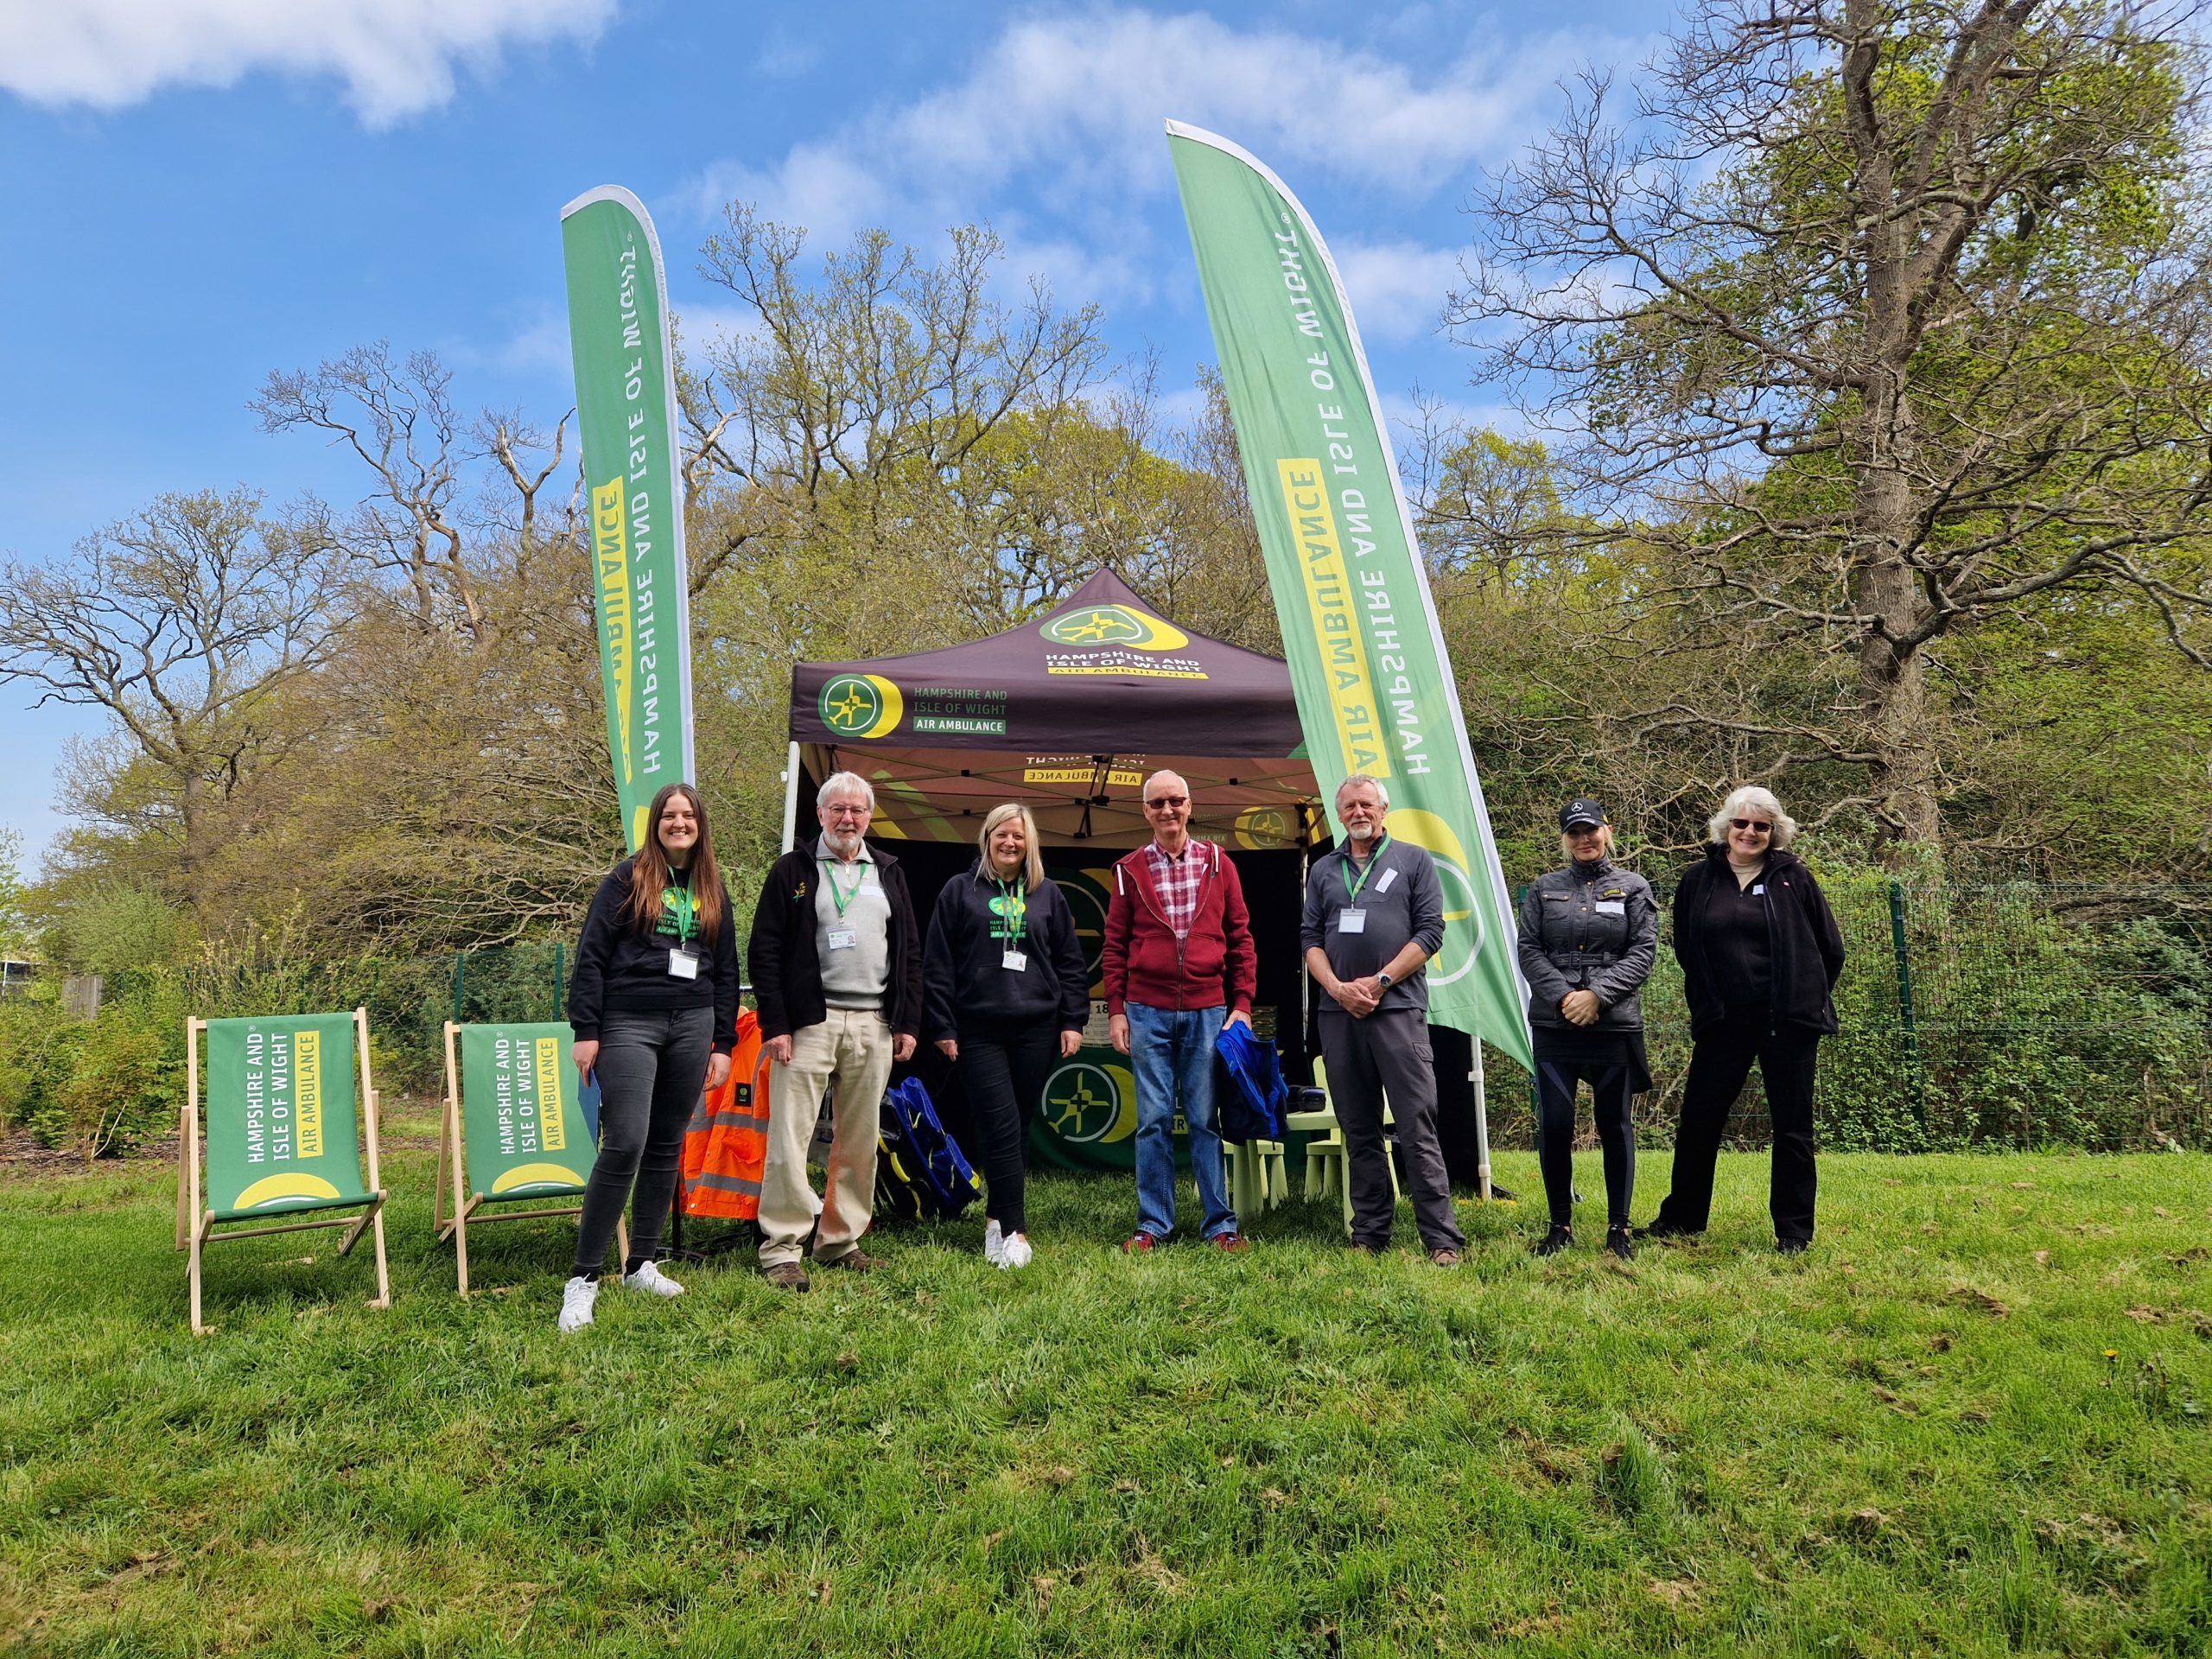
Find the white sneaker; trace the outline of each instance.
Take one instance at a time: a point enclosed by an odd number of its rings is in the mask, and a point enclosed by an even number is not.
[[[1000,1222],[995,1219],[988,1219],[985,1230],[982,1248],[987,1262],[992,1264],[1003,1267],[1004,1240]]]
[[[996,1264],[1003,1269],[1016,1269],[1027,1266],[1033,1259],[1033,1250],[1025,1234],[1019,1232],[1005,1236]]]
[[[575,1275],[568,1281],[564,1287],[563,1305],[558,1321],[558,1329],[564,1333],[573,1332],[594,1324],[594,1312],[598,1286],[598,1281]]]
[[[664,1298],[673,1298],[684,1294],[684,1287],[661,1273],[657,1263],[648,1261],[633,1272],[625,1275],[621,1282],[626,1287],[636,1290],[645,1291]]]

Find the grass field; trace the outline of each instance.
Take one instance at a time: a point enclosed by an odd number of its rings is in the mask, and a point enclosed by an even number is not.
[[[685,1273],[691,1294],[666,1306],[609,1289],[594,1331],[563,1339],[553,1325],[570,1237],[559,1221],[486,1229],[472,1237],[475,1300],[455,1300],[450,1254],[429,1247],[428,1152],[391,1153],[394,1309],[370,1312],[367,1260],[328,1261],[329,1233],[257,1241],[212,1253],[207,1340],[188,1335],[168,1168],[153,1163],[4,1179],[0,1203],[0,1648],[42,1654],[1364,1655],[1394,1653],[2206,1653],[2212,1637],[2212,1173],[2202,1157],[1824,1159],[1820,1239],[1809,1257],[1777,1258],[1764,1225],[1764,1159],[1725,1158],[1713,1233],[1618,1268],[1592,1249],[1603,1213],[1586,1207],[1584,1248],[1552,1263],[1526,1255],[1541,1208],[1464,1205],[1470,1263],[1440,1274],[1409,1249],[1376,1262],[1351,1256],[1322,1206],[1261,1217],[1241,1260],[1183,1244],[1137,1262],[1115,1252],[1133,1200],[1120,1181],[1041,1178],[1033,1190],[1033,1268],[1008,1277],[981,1262],[979,1223],[879,1236],[887,1269],[779,1295],[737,1257]],[[1666,1157],[1648,1155],[1640,1214],[1664,1191]],[[1503,1159],[1503,1179],[1535,1193],[1533,1159]]]

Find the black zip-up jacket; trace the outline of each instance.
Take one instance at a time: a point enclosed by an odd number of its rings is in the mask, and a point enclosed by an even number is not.
[[[1025,935],[1018,945],[1027,960],[1022,972],[1008,971],[1002,963],[1007,941],[992,936],[991,902],[1001,892],[979,860],[969,874],[953,880],[940,892],[929,927],[923,963],[925,1035],[932,1042],[970,1036],[990,1041],[994,1027],[1057,1020],[1056,1030],[1083,1029],[1090,1014],[1088,976],[1071,912],[1057,884],[1048,879],[1026,895]]]
[[[1770,851],[1758,885],[1764,885],[1770,957],[1770,1030],[1789,1026],[1832,1034],[1840,1028],[1831,994],[1845,964],[1846,952],[1840,930],[1809,868],[1792,852]],[[1686,871],[1677,888],[1673,909],[1673,946],[1683,975],[1693,1036],[1700,1036],[1725,1020],[1731,999],[1718,981],[1706,944],[1704,928],[1707,903],[1722,883],[1736,884],[1724,846],[1711,845],[1701,861]]]
[[[1522,971],[1530,988],[1529,1019],[1533,1026],[1573,1029],[1559,1007],[1571,990],[1586,988],[1597,994],[1602,1008],[1595,1031],[1625,1032],[1643,1030],[1639,993],[1656,961],[1657,938],[1656,898],[1646,879],[1601,859],[1548,873],[1529,886],[1521,909],[1517,948]]]
[[[764,1039],[781,1036],[824,1021],[827,1013],[816,932],[815,890],[820,872],[812,840],[783,855],[771,868],[760,891],[748,946],[747,968]],[[871,844],[868,851],[891,912],[887,943],[888,976],[883,1012],[894,1033],[919,1037],[922,995],[921,943],[906,880],[896,858]]]
[[[634,859],[626,859],[603,879],[590,906],[578,946],[569,988],[569,1017],[577,1041],[598,1041],[604,1014],[612,1012],[659,1012],[699,1007],[714,1008],[715,1052],[728,1053],[734,1050],[741,982],[734,946],[734,918],[727,907],[713,940],[700,938],[701,968],[696,979],[682,979],[668,972],[669,950],[677,943],[675,917],[665,913],[658,929],[642,930],[626,919]]]

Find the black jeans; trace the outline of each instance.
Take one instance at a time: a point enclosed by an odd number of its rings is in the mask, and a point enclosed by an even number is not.
[[[1817,1183],[1815,1158],[1814,1098],[1819,1033],[1794,1026],[1771,1030],[1766,1013],[1732,1013],[1719,1024],[1696,1037],[1688,1077],[1670,1191],[1653,1224],[1700,1233],[1708,1223],[1717,1155],[1728,1119],[1756,1059],[1764,1082],[1772,1128],[1770,1208],[1777,1239],[1812,1239]]]
[[[1027,1232],[1025,1201],[1027,1136],[1041,1096],[1058,1058],[1058,1023],[1049,1019],[1031,1024],[999,1026],[988,1039],[962,1032],[959,1036],[958,1077],[976,1122],[982,1170],[987,1186],[985,1213],[1007,1234]]]
[[[623,1268],[626,1274],[655,1258],[679,1179],[683,1136],[700,1099],[713,1046],[714,1010],[702,1007],[660,1012],[608,1012],[602,1018],[595,1071],[601,1091],[600,1142],[597,1158],[582,1201],[575,1274],[596,1280],[626,1200],[632,1200],[631,1253]]]
[[[1595,1126],[1602,1146],[1610,1225],[1625,1225],[1629,1222],[1635,1174],[1635,1141],[1630,1122],[1636,1069],[1627,1065],[1599,1065],[1539,1057],[1536,1082],[1540,1104],[1539,1158],[1553,1225],[1571,1226],[1573,1203],[1572,1156],[1578,1085],[1586,1080],[1591,1087]]]

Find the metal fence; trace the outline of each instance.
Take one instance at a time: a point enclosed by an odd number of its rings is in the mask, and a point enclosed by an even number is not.
[[[1903,1151],[1990,1144],[2120,1147],[2212,1147],[2212,886],[2137,887],[1898,880],[1863,871],[1821,875],[1849,956],[1836,995],[1841,1031],[1823,1043],[1816,1104],[1824,1145]],[[1656,1088],[1638,1101],[1639,1132],[1648,1144],[1666,1142],[1677,1119],[1690,1046],[1680,976],[1669,949],[1672,880],[1655,880],[1662,906],[1660,958],[1643,999]],[[1501,1089],[1492,1103],[1493,1137],[1506,1146],[1529,1143],[1533,1103]],[[1738,1145],[1764,1145],[1768,1132],[1764,1098],[1755,1077],[1731,1132]]]

